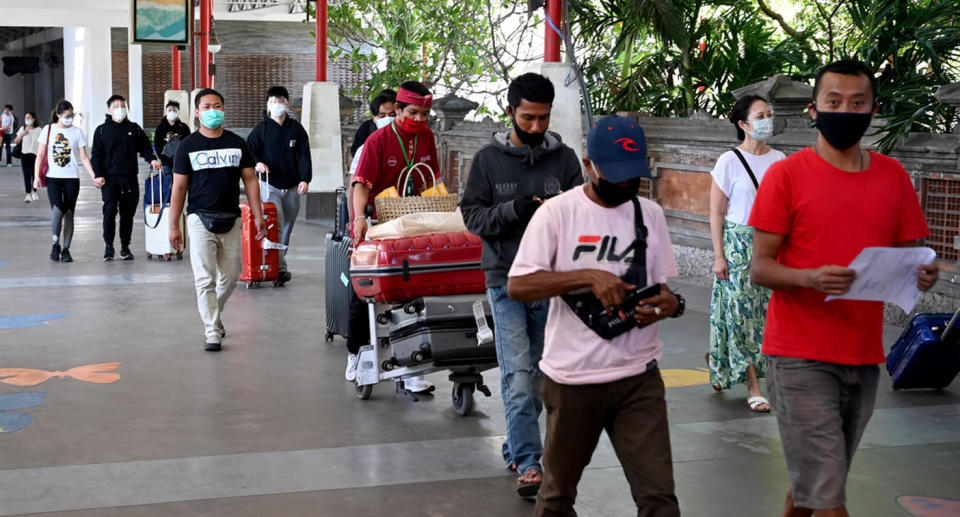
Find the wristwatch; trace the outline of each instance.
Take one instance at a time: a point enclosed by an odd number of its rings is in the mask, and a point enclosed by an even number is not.
[[[678,293],[674,293],[674,295],[677,299],[678,303],[678,306],[675,312],[669,317],[674,318],[679,318],[684,314],[685,310],[685,298]]]

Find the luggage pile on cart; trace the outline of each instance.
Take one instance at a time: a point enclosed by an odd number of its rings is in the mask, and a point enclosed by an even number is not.
[[[468,415],[473,409],[475,390],[489,397],[491,393],[483,381],[482,372],[497,366],[492,316],[485,294],[484,275],[481,269],[481,239],[465,231],[360,242],[356,247],[350,260],[350,276],[354,291],[367,302],[371,343],[361,348],[356,384],[357,395],[364,400],[370,398],[374,384],[394,380],[397,392],[416,400],[416,396],[405,389],[403,383],[406,378],[449,369],[449,379],[453,382],[452,397],[454,408],[461,415]]]

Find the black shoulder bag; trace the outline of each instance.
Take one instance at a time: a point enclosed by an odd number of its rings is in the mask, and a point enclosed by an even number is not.
[[[642,210],[638,199],[635,196],[632,200],[635,211],[635,229],[637,245],[634,251],[633,260],[628,271],[620,278],[631,285],[639,286],[637,290],[628,294],[620,309],[611,315],[596,296],[591,292],[579,294],[568,294],[561,296],[564,301],[583,323],[603,339],[610,340],[640,326],[635,319],[636,309],[638,301],[660,294],[659,284],[645,288],[647,281],[646,261],[647,237],[648,233],[643,220]]]
[[[737,156],[743,165],[756,189],[758,190],[759,184],[752,170],[742,154],[739,149],[733,147],[733,151]]]

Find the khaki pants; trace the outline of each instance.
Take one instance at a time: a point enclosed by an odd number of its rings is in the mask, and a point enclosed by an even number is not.
[[[204,327],[206,343],[221,343],[221,338],[218,331],[224,306],[236,285],[241,265],[241,237],[242,225],[238,220],[230,231],[222,234],[218,234],[208,231],[197,214],[190,214],[187,218],[187,230],[190,243],[190,260],[194,275],[198,301],[198,308]]]
[[[679,517],[680,511],[675,494],[664,385],[654,361],[643,374],[605,384],[583,385],[562,385],[545,376],[542,386],[543,401],[547,412],[547,431],[543,454],[544,477],[534,512],[537,517],[575,517],[574,505],[578,485],[584,469],[589,463],[602,431],[606,430],[628,481],[639,517]]]

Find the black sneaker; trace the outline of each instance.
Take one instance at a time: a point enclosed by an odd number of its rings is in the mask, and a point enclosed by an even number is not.
[[[217,342],[206,342],[204,345],[204,350],[211,352],[217,352],[221,351],[222,347],[221,343]]]
[[[60,262],[61,248],[58,243],[53,243],[50,254],[50,260],[56,262]]]
[[[280,271],[278,274],[278,282],[281,286],[292,279],[292,274],[287,271]]]
[[[60,257],[60,261],[64,263],[66,263],[73,262],[72,257],[70,253],[68,248],[64,248],[61,252]]]
[[[123,247],[120,253],[120,256],[122,260],[129,261],[134,260],[134,256],[128,247]]]
[[[104,261],[112,261],[114,258],[115,251],[113,247],[111,246],[106,246],[103,258]]]

